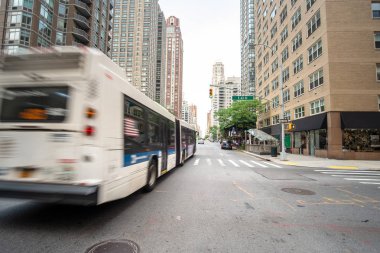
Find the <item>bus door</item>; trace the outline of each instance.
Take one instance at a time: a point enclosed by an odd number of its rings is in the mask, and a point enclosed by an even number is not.
[[[162,160],[161,173],[169,169],[167,167],[168,163],[168,130],[169,132],[167,121],[163,119],[160,119],[160,124],[162,136],[162,145],[161,149],[162,155]]]

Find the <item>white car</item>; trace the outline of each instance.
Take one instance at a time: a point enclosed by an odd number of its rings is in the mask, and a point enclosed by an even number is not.
[[[198,144],[204,144],[204,140],[203,139],[199,139],[198,142]]]

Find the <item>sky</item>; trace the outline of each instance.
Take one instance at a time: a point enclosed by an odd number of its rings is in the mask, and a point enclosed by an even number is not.
[[[224,63],[226,77],[241,75],[240,66],[240,1],[236,0],[158,0],[165,17],[174,16],[180,19],[180,23],[184,46],[184,68],[183,79],[184,99],[198,106],[198,122],[204,135],[207,125],[207,113],[211,108],[211,101],[209,97],[209,86],[212,80],[212,67],[215,62],[220,61]]]

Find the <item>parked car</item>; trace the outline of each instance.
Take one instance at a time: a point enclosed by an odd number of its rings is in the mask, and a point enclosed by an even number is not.
[[[230,141],[222,141],[221,145],[221,149],[227,149],[232,150],[232,142]]]
[[[199,139],[198,142],[198,144],[204,144],[204,140],[203,139]]]

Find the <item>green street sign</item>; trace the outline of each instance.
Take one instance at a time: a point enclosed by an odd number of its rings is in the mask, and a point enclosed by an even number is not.
[[[253,100],[253,96],[232,96],[232,100],[234,101],[238,101],[239,99],[239,101],[248,100]]]

